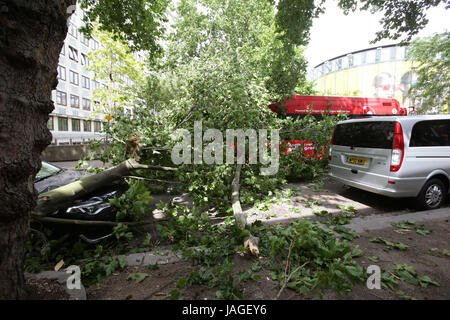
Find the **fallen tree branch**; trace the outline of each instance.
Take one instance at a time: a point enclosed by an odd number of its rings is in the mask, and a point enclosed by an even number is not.
[[[232,203],[232,208],[236,223],[238,227],[242,230],[244,230],[247,224],[247,214],[243,212],[241,206],[239,197],[240,189],[240,175],[242,167],[242,164],[237,164],[234,178],[232,182],[232,193],[231,197]],[[244,247],[249,248],[250,252],[254,255],[259,256],[259,238],[251,235],[244,240]]]
[[[194,110],[199,106],[195,105],[192,107],[191,108],[188,113],[183,120],[176,125],[173,130],[175,131],[176,130],[183,124],[188,121],[191,117],[194,111]]]
[[[235,172],[235,176],[232,182],[232,193],[231,197],[232,203],[232,208],[235,219],[237,224],[240,229],[244,229],[247,223],[247,214],[243,213],[239,198],[240,182],[240,173],[242,168],[242,164],[237,164],[236,170]]]
[[[286,287],[290,280],[293,275],[299,270],[305,266],[310,262],[308,261],[302,265],[298,267],[292,272],[289,275],[285,281],[282,287],[278,293],[275,299],[276,300],[278,300],[281,294]]]
[[[43,222],[51,223],[64,224],[68,224],[84,226],[116,226],[119,224],[123,224],[131,227],[136,226],[146,225],[152,223],[152,221],[126,222],[101,221],[80,220],[74,219],[66,219],[50,217],[45,217],[33,216],[32,219]]]
[[[125,176],[129,176],[133,171],[142,169],[149,170],[176,171],[178,170],[177,168],[140,164],[133,159],[129,159],[116,166],[96,174],[87,176],[82,179],[47,192],[39,195],[36,206],[32,214],[41,217],[46,216],[81,198],[90,194],[101,187],[110,185],[121,179]]]
[[[136,176],[124,176],[124,178],[129,178],[133,179],[142,180],[153,182],[165,183],[172,184],[184,184],[184,183],[177,181],[173,181],[163,180],[159,179],[147,178]]]
[[[291,242],[290,246],[289,247],[288,254],[286,262],[284,276],[284,278],[285,282],[288,275],[288,271],[290,263],[290,258],[293,246],[294,246],[295,242],[296,241],[298,237],[296,236]]]
[[[171,149],[162,147],[144,147],[146,146],[142,147],[141,146],[140,150],[146,150],[161,151],[171,151]]]

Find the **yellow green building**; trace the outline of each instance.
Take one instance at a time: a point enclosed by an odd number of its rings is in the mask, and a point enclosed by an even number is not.
[[[312,78],[315,82],[315,88],[320,92],[327,95],[339,95],[343,96],[354,95],[368,97],[393,98],[397,99],[402,107],[408,108],[408,112],[412,111],[416,106],[407,95],[409,88],[414,84],[417,79],[416,71],[412,71],[413,62],[406,59],[408,47],[404,46],[390,45],[378,47],[370,48],[353,52],[333,58],[318,65],[312,70]]]

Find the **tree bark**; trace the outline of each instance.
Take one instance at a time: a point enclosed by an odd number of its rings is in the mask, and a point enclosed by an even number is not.
[[[34,177],[41,167],[40,154],[51,141],[51,134],[47,127],[48,115],[54,108],[50,93],[57,85],[57,66],[60,52],[67,33],[67,7],[74,4],[76,0],[0,0],[0,209],[0,299],[18,299],[24,296],[24,247],[29,228],[30,213],[36,204],[36,193],[34,187]]]

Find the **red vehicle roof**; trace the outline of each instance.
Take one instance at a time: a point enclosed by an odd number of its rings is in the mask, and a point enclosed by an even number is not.
[[[270,105],[271,110],[275,112],[281,112],[284,108],[287,115],[306,114],[310,112],[313,114],[321,114],[325,113],[332,114],[336,114],[343,113],[361,115],[406,115],[406,108],[401,108],[399,103],[396,99],[384,98],[352,97],[324,96],[315,96],[293,95],[292,99],[285,100],[283,105],[279,103],[275,103]]]

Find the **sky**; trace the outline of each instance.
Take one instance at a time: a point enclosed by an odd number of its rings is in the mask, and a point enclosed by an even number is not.
[[[381,14],[372,14],[366,11],[357,11],[346,16],[342,12],[337,6],[335,1],[326,1],[326,12],[318,18],[314,20],[310,35],[311,40],[304,53],[309,64],[308,69],[309,71],[322,62],[347,53],[367,48],[397,43],[393,40],[383,40],[374,44],[370,44],[369,41],[375,39],[375,33],[381,29],[379,22]],[[446,11],[444,5],[439,6],[428,10],[427,15],[429,22],[426,28],[421,31],[417,36],[426,36],[436,32],[450,31],[450,9]]]

